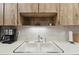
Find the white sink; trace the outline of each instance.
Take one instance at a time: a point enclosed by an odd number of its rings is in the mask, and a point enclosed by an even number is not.
[[[41,43],[41,52],[52,53],[62,53],[62,50],[56,46],[56,45],[51,43],[51,42],[47,43]]]
[[[24,42],[21,46],[17,48],[15,52],[20,53],[31,53],[36,52],[34,53],[39,52],[38,44],[33,42],[29,42],[29,43]]]
[[[39,42],[27,42],[29,43],[25,42],[13,51],[15,52],[13,53],[62,53],[62,50],[53,43],[49,42],[45,43]]]

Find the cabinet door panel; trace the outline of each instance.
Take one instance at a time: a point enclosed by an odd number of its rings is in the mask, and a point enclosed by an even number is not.
[[[64,3],[66,4],[60,4],[60,24],[63,25],[73,25],[73,10],[74,12],[73,8],[73,4],[69,3],[71,4]]]
[[[74,17],[73,21],[74,25],[79,25],[79,3],[75,3],[74,6],[74,10],[73,8],[74,12]]]
[[[23,21],[21,21],[22,17],[20,14],[21,13],[38,13],[38,3],[18,3],[18,25],[22,26],[21,25],[23,24],[21,22]]]
[[[3,25],[3,3],[0,3],[0,25]]]
[[[60,24],[63,25],[79,25],[79,4],[77,3],[67,3],[69,4],[66,3],[64,4],[60,4],[60,17],[59,15],[60,19]]]
[[[38,3],[19,3],[18,6],[18,11],[21,12],[38,12]]]
[[[58,4],[56,3],[39,3],[39,12],[57,12]]]
[[[15,25],[13,26],[17,25],[17,4],[15,3],[5,3],[5,11],[4,15],[5,13],[4,18],[4,25]]]

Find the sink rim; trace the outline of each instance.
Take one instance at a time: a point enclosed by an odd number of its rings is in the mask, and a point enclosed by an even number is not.
[[[40,53],[42,52],[30,52],[32,51],[23,52],[19,51],[21,52],[16,52],[17,49],[22,46],[25,42],[28,43],[30,42],[24,41],[23,43],[19,45],[16,49],[13,50],[13,53]],[[64,53],[64,50],[62,49],[54,42],[52,43],[51,41],[50,41],[53,45],[53,43],[61,50],[61,52],[54,52],[50,51],[52,52],[48,51],[44,51],[40,50],[41,51],[43,52],[41,53]],[[34,43],[38,44],[38,41],[37,43],[35,42],[31,42],[29,43]],[[40,43],[43,44],[47,44],[45,43]],[[41,46],[40,48],[42,48]],[[36,46],[36,48],[37,48],[37,47]]]

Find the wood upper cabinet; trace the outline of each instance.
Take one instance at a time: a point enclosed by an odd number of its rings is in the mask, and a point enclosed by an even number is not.
[[[18,11],[21,12],[38,12],[38,3],[18,3]]]
[[[4,25],[11,25],[16,26],[17,24],[17,4],[15,3],[5,3],[4,12]]]
[[[23,20],[22,22],[23,16],[21,16],[21,13],[38,13],[38,3],[18,3],[18,25],[22,25]]]
[[[39,11],[39,13],[48,13],[57,14],[54,16],[55,20],[55,25],[58,25],[59,21],[59,3],[39,3],[38,7]]]
[[[77,3],[18,3],[18,17],[19,21],[18,19],[18,24],[21,24],[22,21],[19,19],[22,19],[22,15],[21,17],[20,13],[56,13],[56,17],[55,15],[56,20],[56,24],[59,25],[79,25],[79,4]]]
[[[39,12],[57,12],[58,8],[58,3],[39,3]]]
[[[70,4],[65,3],[67,4],[62,4],[61,2],[60,7],[60,24],[63,25],[73,25],[73,10],[74,12],[73,8],[73,4],[70,3]]]
[[[3,25],[3,3],[0,3],[0,25]]]
[[[75,3],[74,6],[74,7],[73,11],[74,9],[73,13],[74,17],[73,21],[74,25],[79,25],[79,3]]]
[[[60,10],[59,14],[60,12],[59,16],[60,20],[60,25],[79,25],[79,7],[77,3],[76,4],[72,3],[61,3],[60,6],[59,10],[60,8],[59,12]]]

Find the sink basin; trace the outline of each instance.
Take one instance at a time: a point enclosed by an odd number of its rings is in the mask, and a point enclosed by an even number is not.
[[[41,43],[41,52],[52,53],[62,53],[63,52],[59,47],[58,49],[58,45],[57,47],[53,42],[53,45],[50,41],[49,43]]]
[[[49,42],[45,43],[39,42],[27,42],[29,43],[25,42],[22,44],[14,50],[14,53],[62,53],[63,52],[55,43]]]
[[[17,48],[15,52],[20,53],[31,53],[36,52],[34,53],[39,52],[39,48],[37,46],[39,45],[37,43],[31,42],[28,43],[24,42],[21,46]]]

